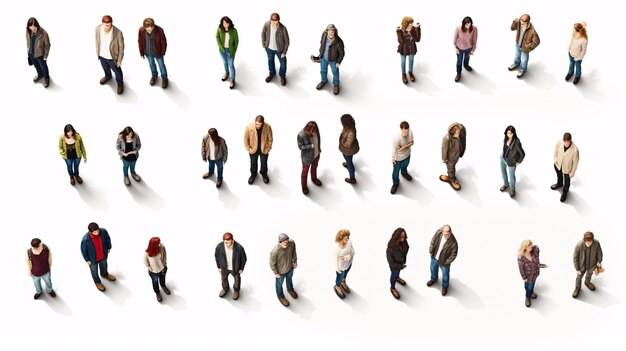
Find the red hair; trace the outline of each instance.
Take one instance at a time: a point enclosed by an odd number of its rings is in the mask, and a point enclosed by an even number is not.
[[[149,257],[153,257],[160,253],[159,252],[160,238],[158,237],[152,237],[149,242],[148,248],[144,251],[148,254]]]

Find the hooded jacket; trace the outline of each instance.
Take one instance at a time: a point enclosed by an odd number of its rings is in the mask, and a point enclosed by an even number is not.
[[[455,162],[464,155],[466,147],[466,130],[464,126],[459,123],[453,123],[448,127],[448,131],[443,138],[442,143],[442,160],[449,162]],[[459,138],[454,138],[452,130],[457,125],[460,129]]]

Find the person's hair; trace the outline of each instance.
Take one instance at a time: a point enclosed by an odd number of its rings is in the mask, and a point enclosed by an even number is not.
[[[113,21],[112,17],[109,15],[104,15],[102,18],[102,23],[112,23]]]
[[[581,37],[588,39],[586,29],[586,22],[581,22],[579,23],[575,23],[573,27],[574,31],[573,32],[574,35],[577,34]]]
[[[403,129],[409,129],[410,127],[409,128],[409,123],[405,121],[402,121],[400,124],[400,128]]]
[[[453,135],[458,131],[460,131],[460,129],[459,125],[455,125],[449,130],[449,134],[452,135]]]
[[[594,234],[592,232],[588,231],[584,233],[583,238],[584,241],[593,241],[594,239]]]
[[[569,132],[565,132],[567,133],[564,133],[563,137],[563,141],[570,141],[572,140],[572,136]]]
[[[400,245],[401,243],[400,238],[401,240],[401,234],[405,232],[405,241],[406,239],[406,232],[404,228],[398,227],[393,233],[390,240],[388,242],[388,247],[391,247]]]
[[[518,254],[517,252],[518,257],[522,257],[528,247],[532,247],[533,246],[533,242],[532,241],[527,239],[527,240],[522,241],[520,248],[518,250]]]
[[[414,19],[413,18],[409,16],[406,16],[402,18],[402,19],[400,27],[401,30],[406,31],[406,30],[410,24],[414,23]]]
[[[90,222],[88,226],[88,230],[90,233],[95,231],[99,229],[99,227],[97,223],[93,222]]]
[[[467,16],[463,18],[461,28],[463,32],[469,31],[470,33],[473,32],[473,20],[468,16]],[[464,28],[467,23],[470,23],[470,28],[468,29]]]
[[[229,30],[232,28],[234,28],[234,25],[232,21],[228,16],[223,16],[220,21],[219,28],[223,31],[228,31],[224,28],[223,23],[224,21],[228,23],[229,25]]]
[[[304,128],[304,133],[310,137],[316,134],[319,134],[319,129],[317,123],[314,121],[309,121]]]
[[[154,27],[155,25],[154,19],[150,18],[145,18],[143,22],[143,27],[145,28]]]
[[[335,237],[335,242],[338,243],[344,239],[345,237],[349,237],[350,235],[350,231],[346,229],[342,229],[340,230],[339,230]]]
[[[530,15],[526,14],[522,14],[524,15],[520,16],[520,21],[529,22],[530,22],[531,18],[530,19]]]
[[[36,248],[41,244],[41,240],[38,238],[33,238],[31,241],[31,246],[32,248]]]
[[[160,237],[152,237],[149,241],[148,247],[145,251],[148,255],[149,257],[153,257],[159,254]]]
[[[210,128],[208,131],[209,136],[217,148],[221,146],[221,143],[219,135],[217,129],[214,128]]]
[[[279,22],[280,20],[280,15],[277,13],[272,13],[270,16],[270,21],[272,18],[276,18]]]
[[[128,135],[132,133],[133,137],[135,136],[135,133],[132,127],[128,126],[127,125],[120,133],[122,139],[125,139]]]
[[[65,137],[67,137],[67,133],[71,131],[72,132],[74,137],[75,137],[77,133],[73,126],[71,124],[67,124],[64,128],[64,133]]]
[[[507,132],[510,131],[511,131],[513,135],[512,140],[513,141],[517,140],[517,136],[515,127],[511,125],[510,125],[505,129],[504,134],[504,142],[506,143],[508,140]]]
[[[233,236],[232,233],[228,232],[227,232],[223,234],[223,240],[233,240]]]
[[[349,114],[345,114],[341,116],[340,120],[344,128],[354,128],[355,126],[355,121],[353,117]]]
[[[258,115],[255,119],[255,123],[256,122],[264,123],[264,117],[262,115]]]
[[[32,17],[28,19],[26,29],[29,35],[32,35],[32,32],[29,27],[34,25],[38,31],[40,27],[39,23],[36,18]]]

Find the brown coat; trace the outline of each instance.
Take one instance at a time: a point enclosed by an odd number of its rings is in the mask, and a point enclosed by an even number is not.
[[[573,260],[574,266],[577,271],[585,272],[584,251],[586,247],[583,240],[582,240],[577,243],[575,248],[573,256]],[[590,249],[591,250],[589,260],[590,261],[588,266],[590,270],[594,268],[598,265],[597,264],[602,262],[603,258],[603,253],[599,242],[594,239]]]
[[[429,250],[430,256],[438,260],[440,265],[450,265],[456,258],[458,251],[458,244],[453,233],[450,237],[446,242],[443,247],[438,258],[433,256],[438,252],[439,248],[443,234],[443,227],[438,229],[432,238],[430,243]]]
[[[360,149],[358,141],[356,137],[356,128],[349,128],[347,129],[343,129],[340,135],[339,140],[339,149],[343,155],[352,156],[356,154]]]
[[[398,27],[396,32],[399,45],[398,46],[397,52],[403,55],[415,55],[417,51],[416,42],[419,42],[421,38],[421,27],[413,27],[410,32],[404,31]]]
[[[39,28],[35,36],[36,37],[35,42],[34,53],[34,57],[42,57],[43,55],[44,60],[47,59],[49,52],[51,46],[48,34],[43,28],[39,27]],[[26,40],[28,52],[30,52],[31,39],[27,29],[26,34]]]
[[[521,48],[523,52],[527,53],[533,50],[540,44],[540,40],[538,35],[535,30],[534,26],[530,22],[528,29],[524,32],[524,36],[522,42]],[[518,21],[513,21],[511,25],[511,31],[516,31],[516,43],[519,43],[519,38],[521,31],[521,23],[518,19]]]
[[[245,131],[243,140],[244,146],[249,153],[253,154],[257,152],[258,144],[257,132],[256,127],[254,122],[247,126]],[[266,122],[264,122],[263,129],[261,133],[261,154],[268,154],[272,147],[273,139],[273,135],[271,126]]]
[[[443,137],[442,144],[442,160],[445,162],[456,162],[459,158],[463,157],[466,147],[466,132],[465,128],[462,124],[458,123],[452,123],[448,128],[448,133]],[[457,125],[460,129],[460,133],[458,138],[454,138],[452,130]]]

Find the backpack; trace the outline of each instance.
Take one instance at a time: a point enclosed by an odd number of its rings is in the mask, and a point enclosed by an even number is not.
[[[32,248],[29,248],[27,251],[28,257],[30,262],[31,260],[32,262],[32,258],[33,252]],[[49,252],[49,249],[46,244],[43,244],[44,250],[44,251]]]

